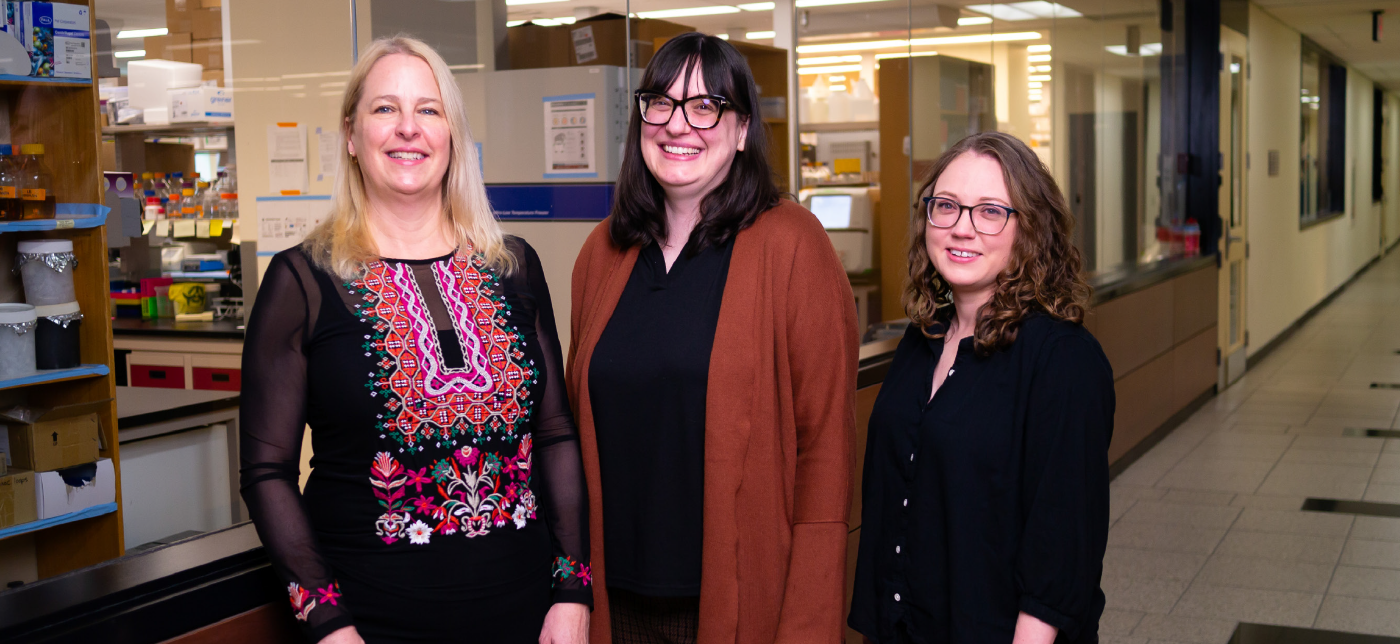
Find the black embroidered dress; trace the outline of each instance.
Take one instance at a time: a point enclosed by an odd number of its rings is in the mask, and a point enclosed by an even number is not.
[[[353,624],[367,642],[535,642],[548,607],[564,601],[591,605],[586,494],[577,437],[565,390],[563,364],[549,295],[537,254],[520,239],[506,239],[519,268],[503,278],[470,251],[431,260],[374,262],[364,277],[347,284],[313,266],[299,247],[276,255],[261,283],[244,348],[241,423],[242,491],[262,541],[288,588],[293,611],[315,641],[342,627]],[[312,470],[303,493],[297,489],[303,427],[312,426]]]

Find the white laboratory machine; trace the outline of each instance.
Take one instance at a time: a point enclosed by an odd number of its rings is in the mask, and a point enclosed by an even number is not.
[[[810,188],[801,190],[799,196],[800,203],[815,214],[824,227],[847,273],[852,274],[864,273],[872,268],[872,246],[873,210],[869,187],[841,187]]]

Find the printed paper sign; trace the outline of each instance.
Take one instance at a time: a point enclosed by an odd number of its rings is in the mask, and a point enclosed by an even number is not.
[[[594,115],[595,93],[549,97],[544,98],[545,165],[544,178],[572,178],[597,177],[597,170],[594,153],[595,122]]]

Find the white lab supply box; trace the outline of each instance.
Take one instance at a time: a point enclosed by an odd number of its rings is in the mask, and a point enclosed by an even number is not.
[[[24,2],[22,6],[22,40],[32,59],[31,76],[65,78],[91,78],[91,43],[89,7],[83,5],[41,2]]]
[[[167,110],[170,106],[168,90],[173,87],[193,87],[201,84],[203,70],[202,65],[156,59],[158,60],[139,60],[128,62],[129,108],[141,110],[156,108]]]
[[[200,86],[169,90],[170,106],[169,119],[171,123],[188,122],[233,122],[234,104],[232,90],[213,86]]]
[[[115,501],[115,474],[111,459],[102,459],[94,463],[55,471],[35,473],[38,519],[42,520],[59,516]]]

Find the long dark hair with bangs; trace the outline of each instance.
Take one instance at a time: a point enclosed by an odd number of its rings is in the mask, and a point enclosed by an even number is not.
[[[768,160],[770,137],[760,112],[758,88],[745,58],[733,45],[717,37],[691,32],[672,38],[657,51],[644,72],[639,89],[664,93],[682,75],[686,86],[697,65],[707,92],[728,98],[727,108],[748,123],[745,150],[737,152],[725,180],[701,200],[700,221],[690,235],[697,248],[726,245],[740,231],[750,226],[761,213],[777,205],[781,196]],[[665,242],[667,231],[664,190],[645,163],[640,146],[642,124],[639,104],[633,100],[624,157],[619,176],[609,230],[613,243],[622,248]]]

